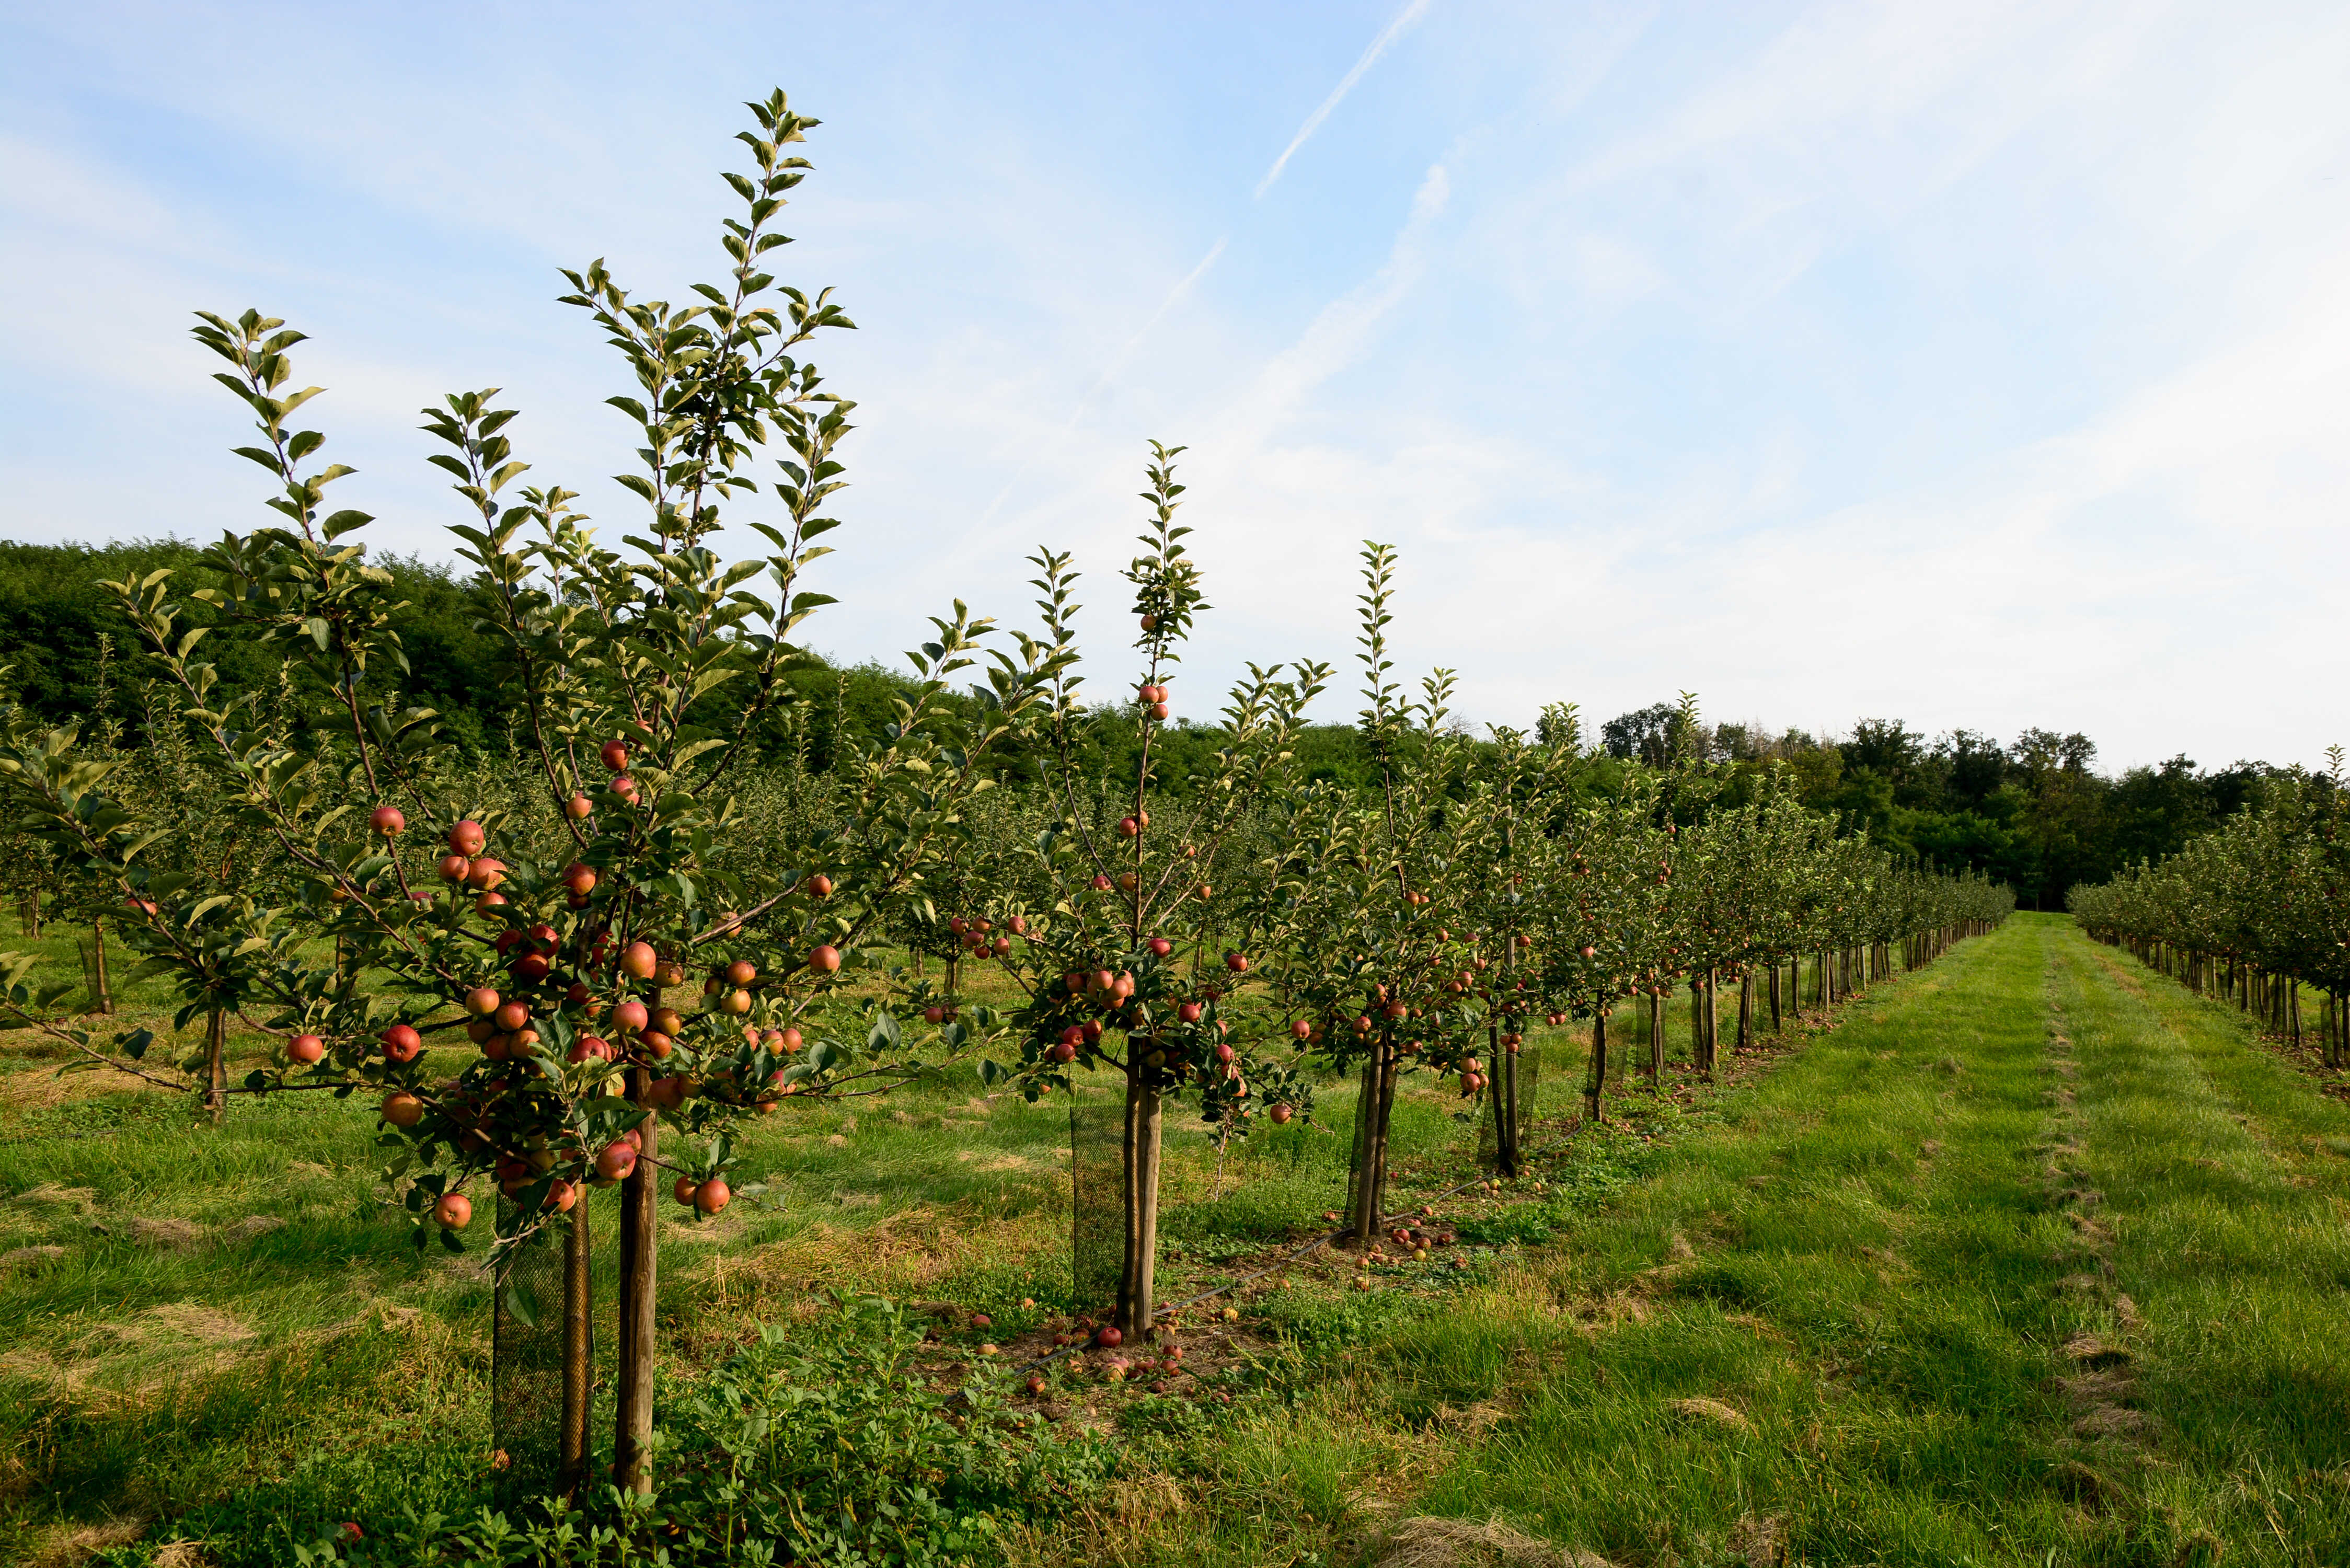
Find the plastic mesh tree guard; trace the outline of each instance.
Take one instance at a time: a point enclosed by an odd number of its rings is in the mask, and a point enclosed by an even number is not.
[[[546,1224],[507,1251],[496,1281],[494,1310],[493,1433],[500,1501],[507,1505],[550,1494],[557,1488],[563,1407],[564,1223]],[[522,1229],[523,1213],[503,1196],[497,1205],[497,1231],[503,1238]]]
[[[1115,1092],[1083,1085],[1072,1094],[1070,1112],[1072,1203],[1071,1258],[1074,1301],[1080,1307],[1103,1307],[1115,1303],[1123,1264],[1126,1226],[1123,1173],[1124,1097],[1122,1086]]]
[[[1507,1118],[1515,1135],[1515,1146],[1522,1158],[1531,1145],[1532,1130],[1538,1117],[1543,1046],[1528,1041],[1514,1055],[1504,1054],[1497,1063],[1489,1085],[1478,1106],[1478,1158],[1486,1168],[1499,1168],[1501,1147],[1500,1127]]]

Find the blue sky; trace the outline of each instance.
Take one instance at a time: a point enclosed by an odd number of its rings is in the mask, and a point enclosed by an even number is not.
[[[822,348],[832,386],[862,404],[816,644],[838,656],[891,658],[951,597],[1029,625],[1028,553],[1074,548],[1094,590],[1097,684],[1123,675],[1115,573],[1128,556],[1146,441],[1180,441],[1211,601],[1178,703],[1195,714],[1246,659],[1350,659],[1358,542],[1390,540],[1403,554],[1399,662],[1457,668],[1471,719],[1526,724],[1545,701],[1575,700],[1593,721],[1691,688],[1712,717],[1834,731],[1872,715],[1939,730],[2085,729],[2111,768],[2169,755],[2308,761],[2350,732],[2338,591],[2350,552],[2350,11],[2337,5],[1526,5],[1381,0],[1274,5],[18,5],[0,24],[0,258],[16,318],[0,343],[0,533],[36,541],[215,533],[262,518],[235,410],[183,331],[190,309],[261,307],[302,327],[329,456],[359,467],[337,499],[377,512],[382,545],[442,556],[455,519],[413,411],[445,389],[504,387],[534,477],[578,488],[607,524],[629,524],[617,363],[559,293],[556,268],[603,255],[638,293],[673,298],[711,275],[740,101],[778,84],[821,119],[778,274],[838,291],[861,328]],[[1350,715],[1350,675],[1321,711]]]

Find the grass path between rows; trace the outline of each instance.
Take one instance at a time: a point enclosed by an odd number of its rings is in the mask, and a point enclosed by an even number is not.
[[[2021,917],[1918,974],[1880,988],[1778,1069],[1720,1101],[1717,1125],[1679,1140],[1654,1175],[1445,1313],[1327,1363],[1289,1404],[1221,1438],[1180,1485],[1128,1491],[1087,1532],[1035,1544],[1039,1560],[1196,1563],[1493,1563],[2017,1564],[2340,1563],[2350,1561],[2350,1362],[2342,1317],[2350,1270],[2350,1116],[2252,1038],[2244,1021],[2085,938],[2061,917]]]

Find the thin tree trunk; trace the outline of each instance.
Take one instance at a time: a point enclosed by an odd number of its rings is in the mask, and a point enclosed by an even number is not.
[[[1489,1030],[1490,1047],[1492,1052],[1490,1100],[1493,1121],[1497,1174],[1512,1178],[1517,1174],[1516,1147],[1516,1105],[1515,1101],[1517,1058],[1513,1050],[1503,1044],[1499,1028]]]
[[[1359,1077],[1354,1147],[1351,1155],[1347,1221],[1360,1243],[1368,1236],[1362,1219],[1369,1204],[1368,1186],[1372,1132],[1377,1106],[1381,1044],[1375,1040],[1370,1054],[1365,1058]]]
[[[1750,964],[1741,972],[1735,1049],[1743,1054],[1752,1047],[1753,1008],[1753,969]]]
[[[1775,1036],[1783,1028],[1781,1010],[1781,975],[1774,960],[1769,966],[1768,1002],[1772,1029]]]
[[[88,1000],[87,1013],[110,1016],[116,1010],[111,993],[104,920],[99,918],[91,922],[90,944],[85,955],[85,974]]]
[[[1652,993],[1648,999],[1648,1068],[1653,1092],[1660,1095],[1666,1054],[1665,1005],[1663,996]]]
[[[1139,1345],[1150,1330],[1154,1314],[1156,1228],[1163,1125],[1163,1098],[1138,1067],[1128,1076],[1126,1125],[1126,1185],[1129,1197],[1127,1212],[1128,1235],[1116,1321],[1122,1333]]]
[[[653,1427],[654,1373],[657,1345],[656,1305],[659,1196],[655,1184],[658,1147],[658,1115],[640,1122],[641,1155],[622,1188],[614,1482],[619,1488],[642,1493],[653,1490],[649,1449]],[[632,1066],[628,1073],[628,1098],[640,1106],[644,1105],[650,1077],[643,1066]]]
[[[1506,1093],[1506,1161],[1502,1174],[1514,1178],[1520,1173],[1520,1081],[1519,1071],[1522,1044],[1506,1045],[1499,1064],[1504,1071],[1503,1084]]]
[[[205,1038],[206,1085],[203,1106],[213,1125],[221,1123],[225,1103],[225,1072],[224,1051],[226,1029],[226,1010],[215,1006],[207,1012]]]
[[[1607,1013],[1602,1011],[1595,1012],[1589,1061],[1589,1071],[1584,1096],[1586,1119],[1595,1122],[1601,1120],[1601,1100],[1607,1068]]]
[[[1369,1090],[1372,1096],[1372,1116],[1367,1146],[1363,1151],[1363,1168],[1355,1228],[1358,1250],[1368,1251],[1381,1222],[1387,1166],[1388,1135],[1399,1063],[1390,1028],[1381,1033],[1375,1073]]]

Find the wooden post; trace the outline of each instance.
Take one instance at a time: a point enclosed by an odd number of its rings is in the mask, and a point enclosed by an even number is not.
[[[1397,1072],[1397,1055],[1391,1023],[1382,1026],[1363,1089],[1369,1112],[1357,1152],[1357,1197],[1354,1230],[1358,1248],[1367,1250],[1378,1234],[1384,1190],[1386,1140]]]
[[[657,1188],[658,1114],[639,1123],[640,1158],[622,1185],[614,1485],[641,1493],[652,1490],[649,1449],[653,1426],[653,1402],[657,1342],[656,1305],[659,1198]],[[628,1070],[628,1099],[644,1106],[651,1079],[640,1064]]]
[[[1156,1226],[1163,1132],[1163,1099],[1139,1063],[1132,1060],[1136,1042],[1129,1036],[1129,1071],[1125,1136],[1127,1209],[1127,1243],[1116,1320],[1122,1332],[1139,1345],[1150,1332],[1155,1311]]]

